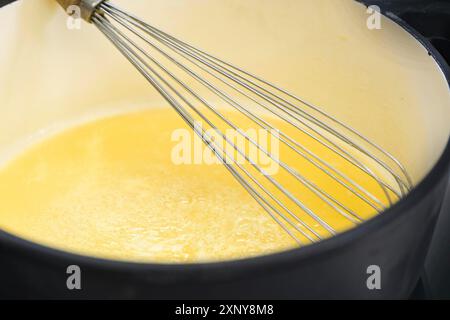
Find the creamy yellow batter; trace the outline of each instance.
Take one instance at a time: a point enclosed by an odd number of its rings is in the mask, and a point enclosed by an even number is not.
[[[42,1],[18,1],[0,10],[0,75],[0,157],[12,159],[0,169],[0,228],[27,239],[65,250],[102,257],[135,261],[188,262],[230,259],[265,254],[297,245],[260,207],[221,165],[175,165],[170,158],[175,142],[170,138],[174,130],[186,126],[171,109],[151,109],[134,113],[127,111],[161,105],[162,99],[94,27],[84,23],[79,31],[66,28],[67,17],[54,0]],[[220,0],[138,1],[116,0],[118,5],[182,39],[270,80],[320,106],[383,146],[405,164],[415,184],[422,179],[440,156],[448,140],[450,119],[448,85],[432,57],[416,40],[394,23],[383,18],[381,30],[369,30],[366,25],[369,16],[364,6],[353,1],[319,0]],[[310,177],[365,218],[373,216],[373,210],[355,199],[298,157],[281,148],[282,158],[297,170]],[[285,175],[276,177],[339,232],[354,226]],[[320,156],[350,175],[378,197],[383,198],[378,187],[337,158],[333,157],[303,136],[293,137],[310,147]],[[71,125],[24,150],[21,142],[51,126],[126,110],[123,115],[105,117],[77,126]],[[290,204],[289,208],[325,238],[331,235],[309,217]],[[309,239],[299,237],[306,245]]]
[[[146,110],[103,118],[64,131],[32,146],[8,164],[0,173],[0,227],[28,239],[54,247],[89,255],[110,258],[143,261],[173,262],[221,260],[259,255],[292,247],[296,244],[247,193],[222,166],[201,164],[179,165],[172,163],[172,153],[176,142],[171,138],[175,129],[187,127],[177,114],[169,108]],[[349,229],[353,224],[327,208],[322,201],[314,198],[285,175],[279,174],[278,178],[289,187],[336,230]],[[365,217],[371,216],[374,211],[341,191],[343,201]],[[303,173],[313,169],[281,147],[281,157]],[[299,210],[291,208],[324,238],[330,236],[325,230]],[[327,179],[311,171],[319,185],[338,188]],[[333,162],[345,171],[346,165],[336,157]],[[376,195],[380,191],[370,183],[365,183]],[[330,157],[320,150],[315,148],[319,155]],[[311,143],[302,138],[306,145]],[[364,179],[363,175],[356,178]]]

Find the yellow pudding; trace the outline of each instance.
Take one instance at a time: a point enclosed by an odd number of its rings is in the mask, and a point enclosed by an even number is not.
[[[128,113],[132,109],[161,105],[161,97],[92,25],[83,24],[79,30],[66,29],[67,17],[54,0],[41,1],[18,1],[1,9],[0,36],[2,43],[0,54],[0,155],[17,154],[0,169],[0,228],[27,239],[68,251],[107,258],[138,261],[175,262],[193,262],[241,258],[283,250],[297,245],[235,180],[222,165],[178,165],[170,158],[177,142],[172,139],[173,131],[186,126],[172,109],[157,109]],[[267,0],[167,1],[152,0],[140,1],[117,0],[118,5],[182,39],[276,83],[326,110],[383,146],[405,164],[415,183],[419,182],[436,162],[448,140],[450,119],[448,86],[440,69],[424,47],[393,22],[383,18],[381,30],[369,30],[366,24],[369,17],[364,6],[352,1]],[[365,219],[374,215],[374,210],[362,204],[296,156],[281,147],[282,159],[338,197]],[[276,177],[338,232],[355,226],[284,174]],[[64,130],[18,153],[13,152],[20,143],[42,129],[100,114],[112,114],[119,111],[125,114],[103,118]],[[362,183],[366,189],[385,201],[378,187],[340,159],[332,157],[303,137],[295,136],[297,140],[310,147],[319,155]],[[332,235],[290,203],[289,208],[324,238]],[[304,246],[311,241],[301,236]]]
[[[258,204],[221,164],[178,164],[173,162],[173,153],[177,143],[174,139],[174,130],[187,127],[172,109],[160,108],[117,115],[99,119],[61,132],[33,145],[6,165],[0,172],[0,228],[30,240],[57,248],[92,256],[135,261],[182,262],[211,261],[255,256],[294,247],[296,243]],[[275,175],[285,184],[298,191],[297,196],[339,232],[354,225],[346,219],[331,210],[319,199],[307,195],[301,187],[294,188],[288,177],[280,173]],[[299,170],[312,171],[304,161],[281,148],[280,157]],[[346,203],[367,219],[374,211],[343,193]],[[297,209],[291,208],[324,238],[330,236],[324,229]],[[336,188],[330,181],[312,172],[318,180],[318,185]],[[365,183],[367,188],[379,196],[379,191],[373,184]],[[345,170],[348,165],[336,158],[333,163]]]

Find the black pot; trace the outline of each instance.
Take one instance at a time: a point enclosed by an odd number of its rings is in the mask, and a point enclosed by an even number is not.
[[[442,204],[450,172],[450,141],[441,158],[424,180],[405,198],[382,214],[358,227],[332,238],[310,246],[268,256],[227,262],[186,265],[169,265],[117,262],[75,255],[31,243],[0,230],[0,296],[11,298],[173,298],[189,299],[198,298],[332,298],[336,299],[355,298],[371,299],[382,298],[405,298],[409,297],[419,278]],[[431,44],[401,20],[391,17],[427,47],[446,75],[450,80],[450,69]],[[80,266],[82,277],[82,290],[68,290],[66,284],[68,275],[66,271],[69,265]],[[381,290],[370,290],[367,285],[368,267],[374,265],[381,268]],[[1,6],[13,1],[0,1]]]

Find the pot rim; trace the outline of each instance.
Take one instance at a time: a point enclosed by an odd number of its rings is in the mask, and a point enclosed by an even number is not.
[[[189,273],[191,277],[196,271],[204,271],[225,270],[232,272],[239,273],[249,268],[264,268],[297,264],[301,261],[322,256],[343,247],[375,230],[381,226],[393,222],[408,213],[410,209],[423,199],[446,176],[446,172],[450,171],[450,135],[447,144],[439,160],[420,183],[407,195],[398,202],[380,214],[360,225],[332,237],[304,247],[293,248],[285,251],[258,256],[233,260],[193,263],[161,263],[125,261],[101,258],[73,253],[39,244],[19,237],[0,229],[0,249],[3,242],[11,247],[35,254],[41,258],[48,258],[66,261],[71,264],[93,267],[104,269],[137,272],[166,272]],[[401,27],[412,36],[425,48],[441,70],[450,88],[450,67],[442,56],[432,44],[416,30],[400,18],[391,13],[382,13],[389,19]],[[17,1],[11,0],[10,3]]]

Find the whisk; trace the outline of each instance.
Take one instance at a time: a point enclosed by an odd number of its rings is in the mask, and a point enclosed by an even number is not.
[[[358,202],[376,215],[405,195],[414,185],[405,167],[390,153],[341,121],[314,105],[278,86],[196,47],[172,36],[105,0],[57,0],[65,10],[70,11],[71,6],[78,6],[82,18],[96,26],[149,82],[174,109],[232,175],[273,219],[300,245],[310,242],[320,241],[323,237],[335,235],[339,231],[327,222],[326,216],[336,215],[354,225],[362,223],[365,219],[351,204]],[[259,129],[265,130],[279,141],[283,153],[292,155],[286,160],[279,156],[239,126],[243,121]],[[249,151],[250,147],[243,147],[225,133],[225,128],[231,128],[252,147],[257,149],[262,156],[279,167],[279,173],[271,175]],[[305,164],[299,168],[287,162],[295,156]],[[320,203],[320,210],[311,210],[311,198]],[[325,186],[325,180],[334,182],[332,189]],[[288,183],[280,183],[282,176],[291,178]],[[335,159],[339,159],[345,166],[337,165]],[[380,192],[371,192],[375,188]]]

